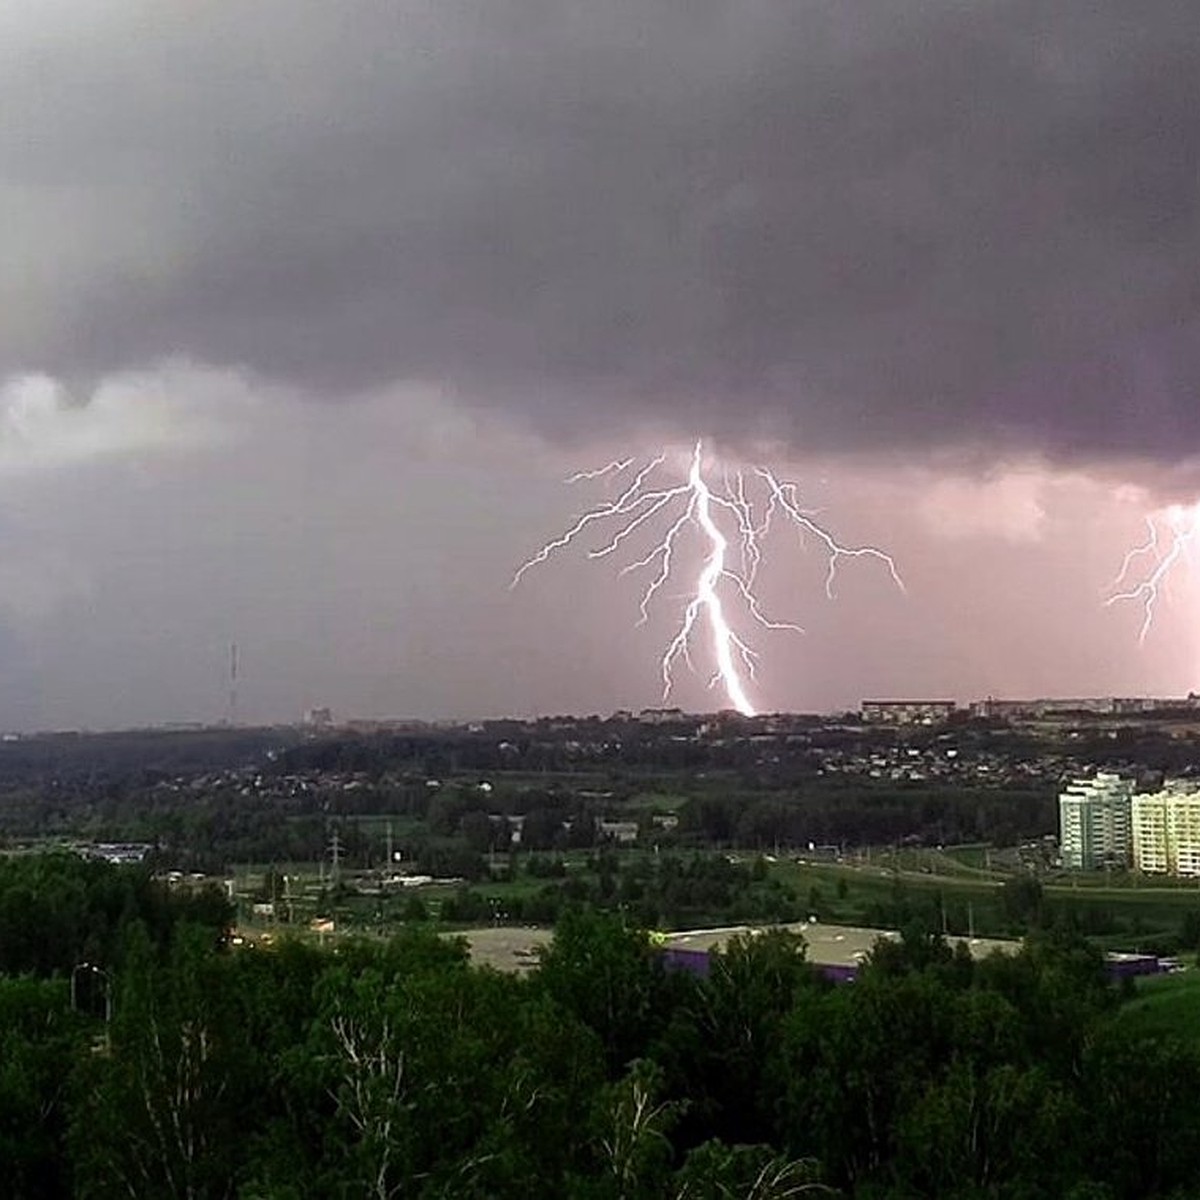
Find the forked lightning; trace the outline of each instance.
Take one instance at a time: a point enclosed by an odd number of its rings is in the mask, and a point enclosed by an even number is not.
[[[1144,643],[1153,625],[1158,605],[1173,569],[1183,558],[1190,558],[1193,545],[1200,533],[1200,504],[1192,506],[1172,505],[1146,519],[1148,533],[1145,541],[1127,552],[1117,577],[1108,590],[1113,593],[1104,601],[1108,607],[1120,602],[1136,602],[1142,606],[1143,616],[1138,642]],[[1135,568],[1142,563],[1146,563],[1143,576],[1134,583]]]
[[[700,535],[704,552],[676,630],[660,658],[664,702],[669,697],[679,660],[694,668],[692,653],[698,625],[707,626],[713,671],[709,687],[722,686],[731,706],[746,716],[756,713],[746,687],[755,677],[756,653],[731,624],[726,602],[748,620],[766,629],[804,632],[800,625],[767,617],[754,591],[766,537],[776,523],[785,522],[815,540],[827,557],[826,592],[832,597],[839,565],[849,558],[872,558],[881,563],[898,589],[905,588],[892,557],[874,546],[843,546],[800,504],[796,484],[780,480],[766,467],[723,471],[721,487],[715,490],[705,477],[703,443],[696,442],[685,479],[657,483],[669,455],[663,451],[636,467],[634,458],[616,460],[595,470],[576,472],[568,483],[626,476],[630,480],[614,500],[603,502],[583,513],[565,532],[547,543],[517,570],[510,585],[515,588],[530,569],[547,561],[593,527],[604,530],[609,540],[587,552],[590,558],[605,558],[617,552],[636,532],[659,518],[666,530],[648,553],[621,567],[620,575],[641,571],[652,572],[641,598],[639,626],[649,620],[651,605],[669,579],[684,570],[678,563],[680,538],[688,529]]]

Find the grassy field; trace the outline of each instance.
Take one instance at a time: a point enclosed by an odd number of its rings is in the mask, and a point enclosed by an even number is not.
[[[941,853],[945,858],[959,865],[964,868],[978,870],[987,868],[990,854],[990,847],[986,845],[964,845],[946,847]]]
[[[1181,973],[1147,978],[1139,981],[1136,997],[1123,1007],[1120,1018],[1131,1034],[1179,1037],[1200,1045],[1200,970],[1193,968]]]
[[[875,864],[849,864],[801,863],[787,861],[772,864],[771,873],[794,888],[802,901],[807,901],[823,921],[859,925],[893,925],[897,905],[923,911],[950,932],[1003,932],[1003,917],[998,880],[957,874],[937,875],[919,870],[898,870]]]
[[[624,804],[622,815],[629,819],[635,818],[643,813],[662,814],[675,814],[688,802],[688,796],[681,793],[654,790],[638,792]]]
[[[880,909],[901,903],[943,916],[949,932],[1005,933],[1008,927],[1003,904],[1003,884],[1010,876],[985,870],[950,866],[953,861],[940,851],[904,851],[893,857],[878,857],[869,863],[818,864],[781,861],[770,869],[793,887],[803,899],[812,895],[823,919],[852,924],[872,923]],[[1185,913],[1200,911],[1200,886],[1166,886],[1129,877],[1098,877],[1077,883],[1061,881],[1044,885],[1044,897],[1051,909],[1067,909],[1109,949],[1145,949],[1157,937],[1177,933]]]

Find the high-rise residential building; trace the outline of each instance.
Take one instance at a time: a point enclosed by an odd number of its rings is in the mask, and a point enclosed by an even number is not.
[[[1134,796],[1131,805],[1131,831],[1134,868],[1144,873],[1189,876],[1200,876],[1200,782],[1189,780],[1168,780],[1161,791]]]
[[[1130,821],[1134,782],[1113,773],[1102,772],[1091,778],[1074,780],[1059,795],[1060,850],[1063,866],[1069,869],[1087,870],[1128,866],[1130,856]]]

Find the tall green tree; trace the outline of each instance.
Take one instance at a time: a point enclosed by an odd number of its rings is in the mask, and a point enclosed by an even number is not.
[[[144,933],[130,948],[117,987],[107,1050],[80,1069],[80,1089],[71,1138],[76,1162],[78,1194],[82,1197],[133,1196],[194,1200],[234,1195],[243,1145],[242,1113],[261,1081],[252,1071],[257,1058],[245,1037],[227,980],[227,961],[214,953],[207,930],[184,930],[161,961]]]
[[[0,978],[0,1160],[4,1165],[4,1190],[9,1197],[67,1197],[71,1183],[66,1138],[69,1116],[69,1084],[76,1063],[87,1057],[97,1025],[70,1009],[67,979]]]
[[[645,1057],[669,1021],[674,999],[690,988],[689,980],[666,974],[659,954],[650,944],[643,930],[627,927],[618,916],[585,910],[566,911],[556,928],[553,943],[543,952],[535,983],[554,1002],[593,1031],[602,1043],[611,1079],[619,1078],[632,1061]]]

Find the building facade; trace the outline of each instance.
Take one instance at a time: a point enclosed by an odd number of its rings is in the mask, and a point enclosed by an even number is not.
[[[1200,783],[1189,780],[1166,781],[1162,791],[1135,796],[1131,805],[1131,832],[1134,869],[1147,874],[1160,874],[1200,877]]]
[[[1129,864],[1131,851],[1131,810],[1134,782],[1112,773],[1101,772],[1092,778],[1071,781],[1059,795],[1060,846],[1062,865],[1068,869],[1083,870],[1122,868]]]
[[[954,700],[863,700],[860,706],[860,714],[863,721],[873,724],[933,724],[945,722],[955,714],[957,706]]]
[[[1200,696],[1190,694],[1183,698],[1157,697],[1096,697],[1062,698],[1004,699],[992,697],[971,702],[969,712],[973,717],[1006,719],[1033,718],[1079,715],[1118,715],[1122,716],[1193,711],[1200,709]]]

